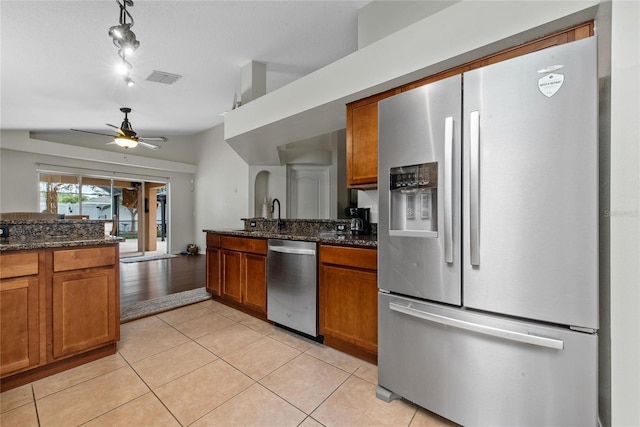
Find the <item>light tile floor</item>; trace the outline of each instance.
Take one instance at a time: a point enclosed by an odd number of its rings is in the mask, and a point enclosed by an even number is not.
[[[385,403],[376,398],[377,366],[290,333],[211,300],[123,324],[117,354],[0,394],[1,409],[0,422],[1,427],[56,426],[300,426],[405,426],[418,427],[453,426],[448,421],[404,401]]]

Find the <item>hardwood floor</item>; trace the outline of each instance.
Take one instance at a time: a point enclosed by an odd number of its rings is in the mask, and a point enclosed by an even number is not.
[[[179,255],[174,258],[128,263],[120,263],[120,297],[121,307],[138,302],[205,286],[206,274],[206,255],[191,256]]]

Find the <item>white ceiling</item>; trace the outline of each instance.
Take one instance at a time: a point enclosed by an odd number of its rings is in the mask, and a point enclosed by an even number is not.
[[[230,109],[236,92],[240,95],[240,73],[243,66],[252,60],[266,63],[268,93],[357,50],[357,11],[369,1],[166,1],[134,0],[134,6],[128,8],[135,21],[132,29],[140,42],[139,50],[130,58],[135,86],[130,88],[113,69],[119,58],[108,32],[109,27],[118,24],[119,8],[116,0],[54,1],[1,1],[0,5],[1,25],[1,103],[0,128],[4,130],[26,130],[38,132],[61,132],[72,128],[111,133],[105,123],[120,125],[123,117],[119,107],[132,107],[130,121],[140,136],[170,135],[191,135],[215,126],[224,120],[219,114]],[[154,69],[184,76],[172,86],[144,80]]]

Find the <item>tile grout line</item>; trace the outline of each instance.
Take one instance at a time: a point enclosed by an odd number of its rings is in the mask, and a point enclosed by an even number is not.
[[[149,391],[165,408],[168,412],[174,418],[178,424],[183,425],[173,413],[160,398],[151,387],[140,375],[128,360],[127,360],[121,355],[127,364],[136,375],[145,385],[149,390]],[[145,395],[144,394],[137,397],[132,400],[121,405],[119,407],[131,402],[136,399]],[[117,408],[113,408],[110,412]],[[213,363],[213,361],[209,363]],[[205,366],[209,364],[203,365]],[[174,348],[176,347],[171,347]]]
[[[31,392],[33,400],[34,407],[36,414],[36,419],[39,427],[41,425],[40,421],[38,408],[37,401],[35,395],[35,391],[33,387],[33,381],[30,385]]]
[[[219,359],[230,367],[251,380],[253,383],[221,403],[215,407],[208,411],[188,425],[191,425],[195,423],[208,415],[225,404],[241,394],[247,390],[254,385],[259,383],[248,375],[225,360],[219,356]],[[209,362],[212,363],[214,362]]]

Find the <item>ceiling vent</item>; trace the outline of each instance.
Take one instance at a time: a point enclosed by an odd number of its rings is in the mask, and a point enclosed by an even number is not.
[[[144,80],[156,82],[170,85],[174,83],[183,76],[155,70]]]

